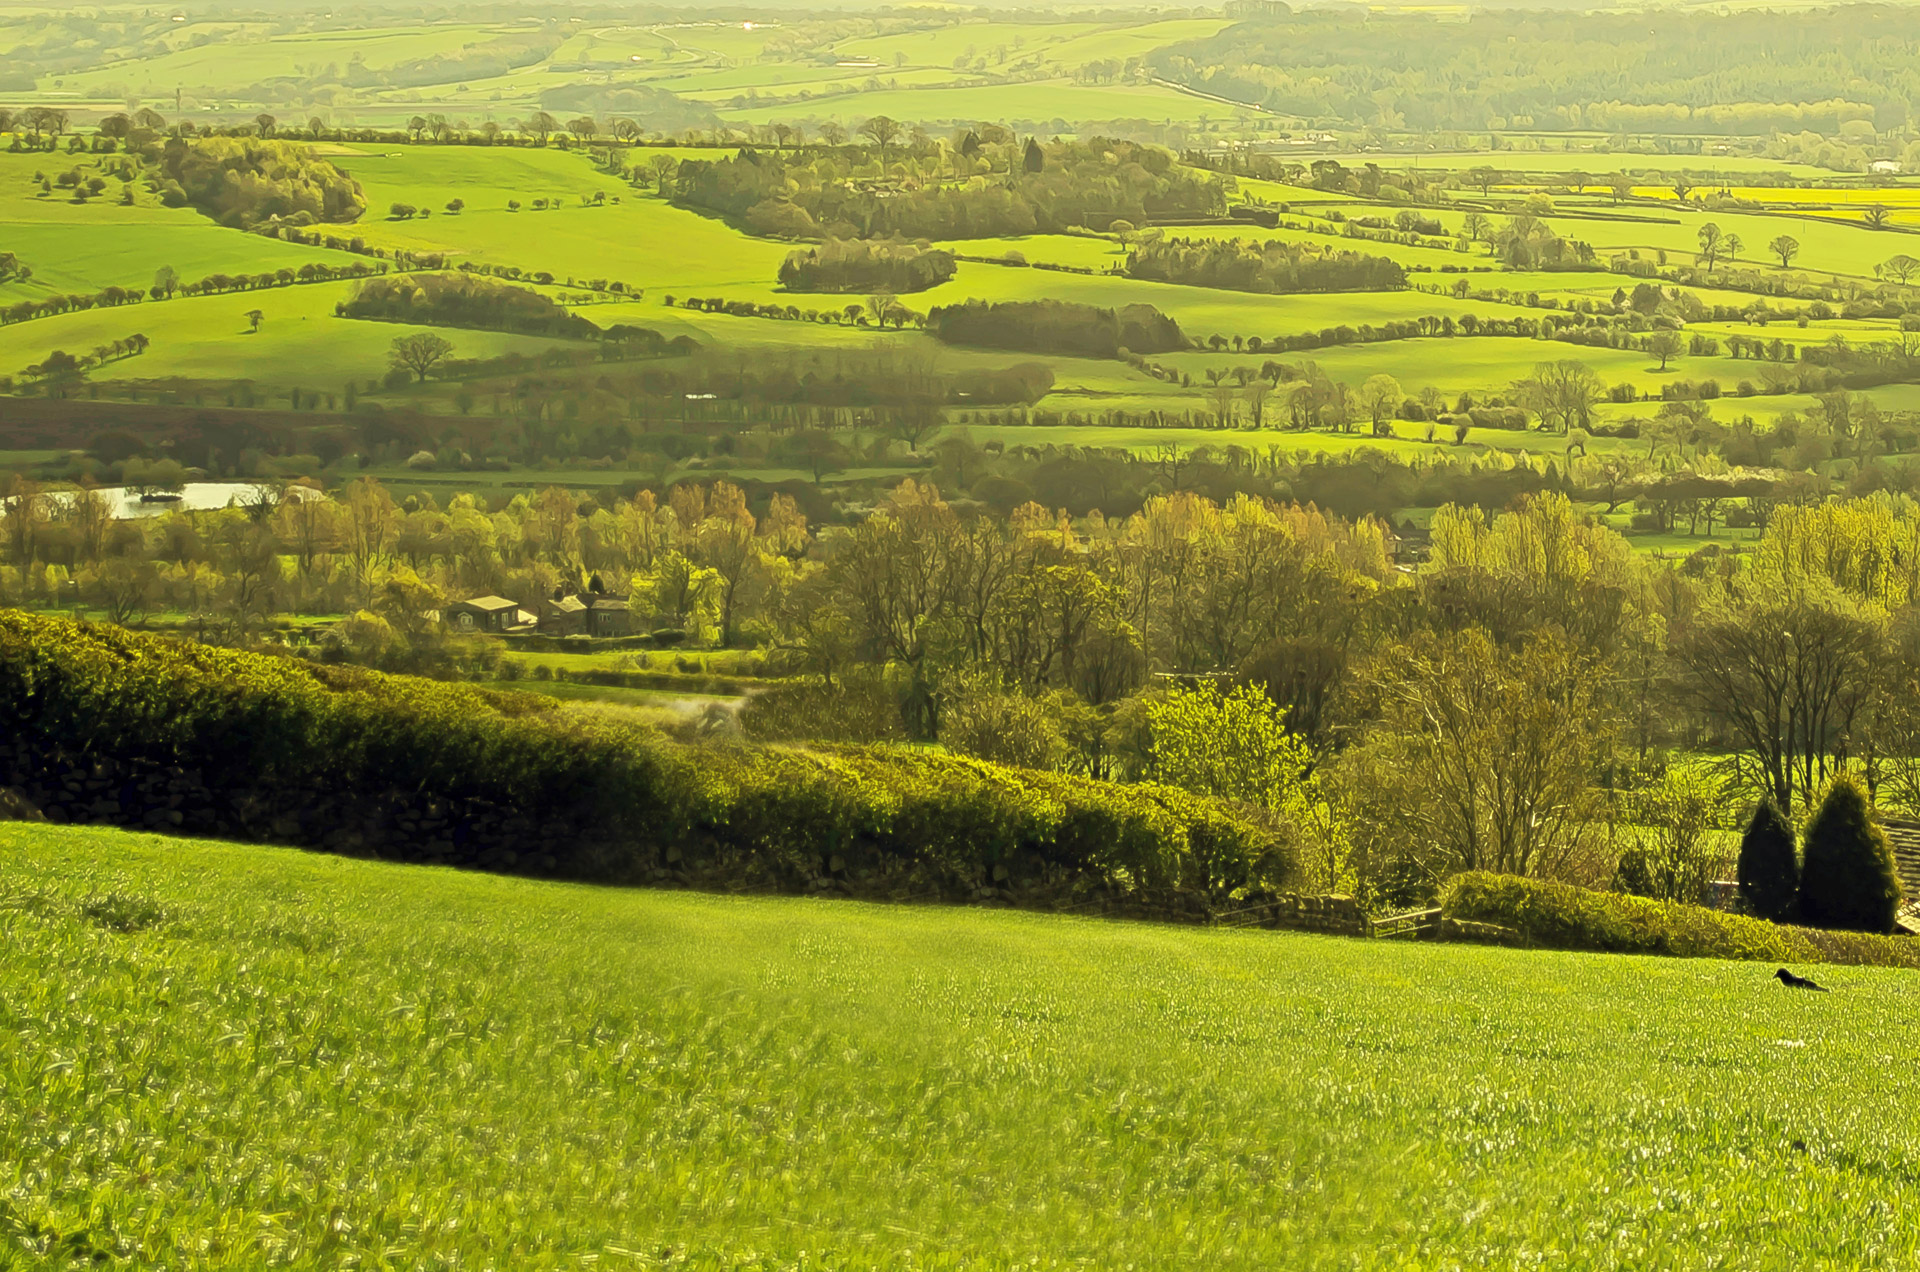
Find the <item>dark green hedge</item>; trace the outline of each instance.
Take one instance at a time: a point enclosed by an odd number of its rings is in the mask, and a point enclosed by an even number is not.
[[[1508,875],[1474,872],[1452,877],[1441,890],[1441,907],[1448,918],[1497,924],[1517,930],[1532,945],[1561,949],[1763,961],[1782,963],[1833,962],[1889,966],[1920,966],[1920,948],[1909,938],[1819,932],[1677,902],[1667,902]]]
[[[684,854],[747,853],[804,875],[836,855],[881,867],[905,864],[937,877],[989,878],[995,865],[1046,866],[1121,886],[1225,891],[1284,885],[1293,865],[1269,836],[1208,799],[1153,785],[1125,786],[1007,768],[905,748],[696,746],[675,743],[650,730],[565,711],[547,699],[196,645],[119,629],[0,610],[0,729],[46,747],[199,769],[272,791],[423,792],[451,800],[484,801],[579,829],[580,845],[557,866],[561,873],[600,878],[637,877],[677,846]]]

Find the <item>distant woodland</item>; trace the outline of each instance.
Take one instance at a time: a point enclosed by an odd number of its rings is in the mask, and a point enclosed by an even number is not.
[[[1197,89],[1329,126],[1360,125],[1399,130],[1496,129],[1584,130],[1760,136],[1807,131],[1832,136],[1853,129],[1886,131],[1907,125],[1920,90],[1920,11],[1898,7],[1877,8],[1871,23],[1851,11],[1700,13],[1636,9],[1632,14],[1480,11],[1464,22],[1419,16],[1328,10],[1294,12],[1273,5],[1282,15],[1236,24],[1207,39],[1157,49],[1147,60],[1156,74]]]

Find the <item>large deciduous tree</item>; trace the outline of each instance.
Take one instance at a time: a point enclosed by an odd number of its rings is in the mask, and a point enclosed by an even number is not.
[[[433,368],[453,352],[454,346],[444,338],[432,332],[422,332],[396,339],[391,346],[390,358],[394,366],[411,372],[423,383]]]

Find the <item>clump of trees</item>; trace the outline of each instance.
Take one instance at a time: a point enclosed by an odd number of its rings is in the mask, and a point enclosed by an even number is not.
[[[1406,285],[1406,272],[1398,263],[1387,258],[1300,241],[1269,239],[1262,241],[1170,239],[1136,245],[1126,259],[1126,273],[1133,278],[1272,294],[1315,292],[1398,290]]]
[[[351,297],[335,308],[342,317],[462,327],[579,339],[598,338],[600,329],[536,291],[467,272],[386,274],[362,282]]]
[[[989,303],[975,298],[959,305],[936,307],[927,314],[926,329],[947,343],[1091,357],[1118,357],[1123,349],[1135,354],[1164,353],[1186,348],[1189,343],[1174,320],[1148,304],[1133,304],[1114,310],[1079,303],[1050,300]]]
[[[957,269],[951,252],[901,240],[830,240],[818,247],[790,252],[779,270],[779,283],[790,292],[906,293],[924,290],[950,280]]]
[[[244,228],[277,219],[296,225],[353,222],[366,210],[366,200],[359,183],[327,160],[292,142],[272,139],[209,136],[195,138],[173,137],[158,146],[148,175],[152,185],[167,206],[191,206],[224,225]]]
[[[1029,234],[1081,227],[1102,230],[1118,219],[1137,225],[1153,220],[1217,216],[1225,211],[1225,188],[1220,177],[1179,165],[1168,150],[1100,137],[1020,147],[1012,142],[947,151],[928,140],[902,148],[889,135],[871,148],[839,146],[798,155],[748,148],[719,161],[686,160],[656,179],[677,202],[739,218],[758,231],[799,237],[949,239]]]
[[[32,277],[33,272],[13,251],[0,252],[0,284],[27,281]]]

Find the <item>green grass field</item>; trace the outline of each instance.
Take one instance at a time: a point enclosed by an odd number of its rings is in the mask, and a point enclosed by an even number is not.
[[[1903,1268],[1920,1252],[1916,1150],[1898,1110],[1920,1047],[1908,1023],[1920,1005],[1920,982],[1906,973],[1823,967],[1830,996],[1782,992],[1761,967],[1208,930],[1007,913],[577,887],[111,832],[0,825],[0,1083],[0,1221],[11,1266],[838,1269],[1544,1267],[1810,1269]]]

